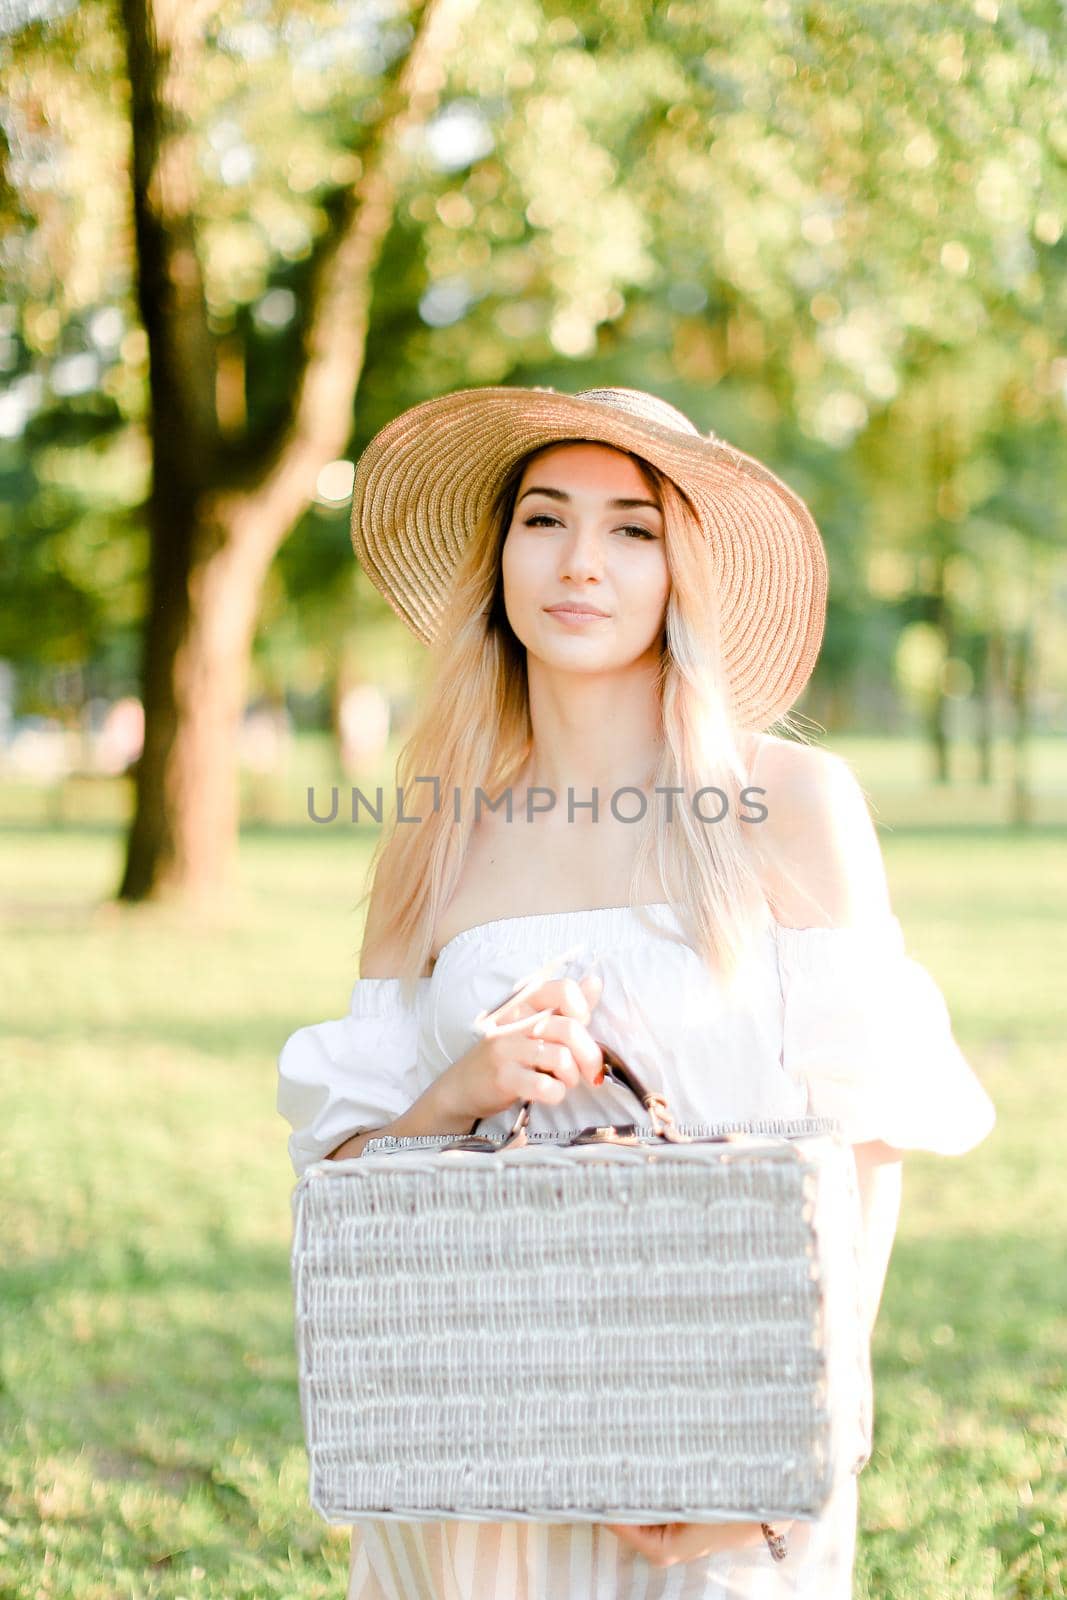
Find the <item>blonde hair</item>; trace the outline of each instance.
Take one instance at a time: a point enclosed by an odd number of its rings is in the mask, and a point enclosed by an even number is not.
[[[479,786],[493,802],[522,772],[533,749],[524,648],[511,629],[504,608],[501,555],[524,470],[537,455],[571,441],[555,441],[515,462],[464,549],[430,657],[425,692],[415,725],[397,759],[396,780],[413,825],[396,821],[381,835],[367,872],[382,907],[379,931],[390,947],[405,951],[399,974],[409,1001],[432,952],[435,928],[459,881],[471,836],[474,792]],[[678,789],[670,824],[666,806],[650,803],[636,827],[640,834],[628,901],[647,923],[638,894],[647,864],[654,860],[668,900],[690,943],[721,978],[728,982],[766,919],[767,908],[756,864],[761,854],[750,823],[739,821],[740,791],[748,783],[719,646],[719,614],[705,532],[689,500],[673,482],[638,455],[632,455],[660,502],[670,583],[657,684],[664,735],[652,785]],[[724,817],[713,825],[699,819],[689,802],[697,790],[717,786],[729,799]],[[437,777],[439,802],[435,809],[433,785],[415,779]],[[455,791],[462,799],[457,821],[450,800]]]

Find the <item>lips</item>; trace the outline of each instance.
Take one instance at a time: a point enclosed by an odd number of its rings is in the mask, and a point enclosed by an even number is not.
[[[593,616],[606,617],[608,614],[597,608],[585,605],[569,604],[565,603],[546,608],[549,613],[582,616]]]

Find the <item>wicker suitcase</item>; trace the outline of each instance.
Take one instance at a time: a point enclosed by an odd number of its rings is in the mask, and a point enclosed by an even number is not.
[[[858,1472],[869,1458],[872,1408],[868,1343],[860,1305],[859,1205],[852,1151],[827,1119],[676,1127],[662,1098],[648,1094],[625,1064],[605,1050],[605,1070],[636,1093],[652,1120],[646,1125],[526,1135],[527,1103],[505,1141],[437,1136],[373,1139],[357,1159],[311,1165],[294,1190],[292,1268],[301,1407],[309,1459],[310,1503],[331,1524],[367,1518],[644,1522],[817,1518],[842,1472]]]

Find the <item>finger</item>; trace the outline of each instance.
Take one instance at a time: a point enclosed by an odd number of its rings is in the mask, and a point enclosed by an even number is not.
[[[597,969],[586,973],[579,981],[581,988],[587,999],[591,1008],[595,1007],[601,996],[603,989],[603,976]]]
[[[583,1077],[594,1087],[603,1081],[604,1073],[603,1053],[599,1045],[580,1022],[572,1018],[557,1016],[540,1025],[537,1030],[542,1036],[556,1040],[567,1046]]]
[[[517,1016],[503,1021],[498,1013],[485,1011],[479,1013],[472,1024],[472,1032],[481,1037],[491,1037],[496,1035],[532,1031],[536,1033],[538,1027],[555,1015],[553,1008],[549,1007],[542,1010]]]
[[[591,1019],[591,1004],[579,982],[572,977],[559,980],[555,980],[552,986],[557,988],[558,992],[557,1008],[562,1015],[573,1017],[584,1023]]]
[[[577,944],[518,981],[511,994],[497,1006],[484,1009],[475,1021],[478,1032],[490,1017],[501,1023],[509,1023],[538,1009],[553,1008],[572,1010],[562,999],[558,986],[563,983],[574,983],[574,980],[552,980],[549,975],[554,967],[575,957],[584,948]],[[574,985],[586,1004],[578,1004],[576,994],[571,992],[574,1013],[587,1021],[600,998],[604,986],[598,958],[594,958],[580,980]]]
[[[526,1035],[533,1040],[541,1039],[566,1048],[579,1074],[594,1086],[600,1085],[605,1076],[603,1054],[600,1046],[583,1025],[575,1019],[553,1012],[546,1014],[536,1013],[536,1020],[524,1019],[518,1024],[512,1023],[506,1031]],[[532,1059],[525,1050],[520,1058],[540,1066],[547,1058],[535,1052]]]
[[[555,1105],[561,1103],[568,1093],[568,1085],[552,1074],[514,1062],[510,1064],[507,1080],[507,1088],[514,1088],[515,1095],[523,1100]]]
[[[575,980],[568,978],[549,980],[509,998],[498,1007],[479,1014],[479,1018],[490,1018],[499,1023],[510,1023],[520,1018],[528,1017],[540,1010],[558,1010],[561,1014],[576,1016],[585,1023],[591,1018],[591,1004]]]
[[[663,1541],[655,1536],[659,1530],[640,1525],[625,1525],[605,1524],[623,1543],[649,1558],[655,1557],[659,1552]]]
[[[576,944],[552,958],[541,966],[517,981],[508,999],[515,999],[539,987],[551,974],[559,966],[579,956],[583,948],[580,944]]]
[[[636,1548],[636,1544],[632,1538],[632,1527],[629,1525],[623,1525],[607,1523],[602,1525],[611,1532],[624,1544],[632,1548]]]
[[[582,1075],[570,1049],[566,1044],[553,1041],[543,1037],[519,1038],[509,1049],[515,1052],[514,1059],[541,1072],[549,1073],[557,1077],[569,1087],[577,1087]]]

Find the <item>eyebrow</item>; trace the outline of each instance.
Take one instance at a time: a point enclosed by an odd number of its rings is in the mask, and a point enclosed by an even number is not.
[[[647,507],[657,511],[662,510],[654,501],[637,498],[617,498],[606,502],[611,509],[628,509],[642,507]],[[571,498],[568,494],[561,490],[554,488],[542,486],[530,486],[519,498],[519,503],[529,495],[534,494],[542,494],[559,501],[569,502]]]

